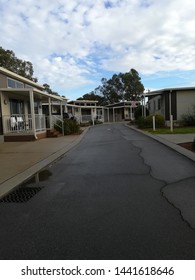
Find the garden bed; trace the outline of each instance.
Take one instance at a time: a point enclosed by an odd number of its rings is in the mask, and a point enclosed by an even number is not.
[[[195,153],[195,149],[193,149],[192,144],[192,142],[187,142],[189,143],[183,143],[177,144],[184,148],[189,150]]]

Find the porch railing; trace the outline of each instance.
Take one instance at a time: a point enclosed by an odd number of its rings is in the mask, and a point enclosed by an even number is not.
[[[92,117],[93,119],[92,115],[81,115],[80,118],[81,122],[88,122],[92,121]],[[95,119],[101,121],[103,120],[103,115],[99,115],[99,114],[95,116]]]
[[[9,115],[3,116],[3,122],[4,134],[11,133],[33,133],[32,116],[31,114],[26,114],[28,115],[22,114],[11,114],[13,115]],[[36,132],[43,131],[47,130],[46,129],[45,115],[41,115],[35,114],[35,128]]]
[[[45,115],[43,114],[35,114],[35,126],[36,132],[45,131],[46,129],[46,122]]]
[[[92,116],[90,115],[81,115],[81,122],[84,122],[82,123],[87,122],[88,122],[92,120]]]
[[[48,116],[46,117],[47,129],[52,128],[54,128],[56,125],[62,132],[64,136],[64,133],[63,118],[61,115],[50,115],[52,116]],[[51,125],[50,123],[51,121]]]

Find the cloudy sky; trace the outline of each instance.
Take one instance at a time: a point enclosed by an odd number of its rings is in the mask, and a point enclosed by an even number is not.
[[[194,0],[91,0],[0,0],[0,45],[5,49],[13,50],[18,58],[31,61],[34,68],[34,76],[38,78],[39,84],[48,83],[52,89],[61,95],[65,95],[70,99],[75,99],[91,91],[101,84],[101,78],[111,78],[114,73],[127,72],[132,68],[138,71],[142,79],[145,89],[157,89],[169,87],[195,86],[195,7]]]

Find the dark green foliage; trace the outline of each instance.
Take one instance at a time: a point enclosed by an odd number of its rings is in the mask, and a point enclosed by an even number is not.
[[[12,50],[6,50],[1,47],[0,48],[0,67],[2,67],[26,78],[35,82],[39,81],[36,79],[38,78],[34,78],[33,75],[34,72],[32,63],[31,62],[22,60],[17,58]]]
[[[144,117],[140,117],[136,122],[136,124],[137,124],[139,128],[152,128],[153,126],[153,115],[150,115],[145,118]],[[161,115],[155,115],[155,127],[157,128],[164,127],[165,123],[165,120],[163,116]]]
[[[66,135],[75,134],[80,132],[80,127],[76,120],[66,119],[65,118],[63,122],[64,128],[64,134]],[[56,130],[60,131],[61,133],[63,132],[62,129],[62,123],[61,121],[57,121],[57,124],[54,126]]]
[[[0,67],[2,67],[13,72],[34,82],[38,82],[38,79],[34,77],[33,78],[34,69],[33,71],[33,66],[31,62],[22,60],[17,58],[12,50],[6,50],[1,47],[0,48]],[[56,92],[51,90],[50,86],[48,84],[44,84],[45,90],[47,93],[55,95],[60,95]]]
[[[146,127],[146,122],[145,118],[141,116],[142,117],[140,117],[135,121],[137,122],[135,122],[139,129],[140,128],[141,129]]]
[[[139,101],[140,100],[140,96],[143,92],[144,91],[144,87],[142,83],[141,84],[141,79],[138,72],[134,69],[131,69],[129,72],[125,73],[114,74],[111,79],[102,78],[101,83],[102,81],[102,84],[89,94],[86,94],[82,97],[78,99],[81,99],[98,100],[100,105],[104,106],[113,103],[117,103],[121,101],[128,100],[128,101],[135,100]]]
[[[195,126],[195,105],[191,106],[193,107],[192,113],[189,112],[189,113],[183,115],[182,118],[182,124],[185,126]]]
[[[77,100],[87,100],[98,101],[99,105],[101,104],[102,105],[104,101],[104,98],[102,96],[95,94],[92,90],[92,92],[85,94],[83,96],[78,98]]]
[[[52,91],[53,90],[49,87],[51,86],[49,85],[47,83],[43,84],[44,87],[46,92],[50,94],[59,96],[60,95],[56,92]]]
[[[142,117],[142,113],[144,109],[144,108],[141,108],[144,106],[141,105],[139,106],[135,109],[134,116],[136,121],[137,119],[138,121],[138,118]],[[150,115],[149,114],[149,112],[147,108],[145,108],[146,111],[146,116]]]

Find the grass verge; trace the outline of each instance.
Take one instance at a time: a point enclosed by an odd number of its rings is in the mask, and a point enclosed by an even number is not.
[[[156,128],[156,129],[154,132],[152,128],[150,129],[144,129],[142,130],[146,131],[150,133],[157,134],[192,134],[194,133],[195,135],[195,128],[194,126],[192,127],[178,127],[173,129],[173,132],[171,132],[170,128]]]

